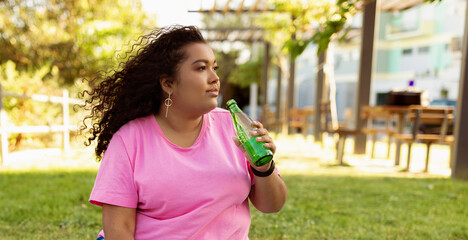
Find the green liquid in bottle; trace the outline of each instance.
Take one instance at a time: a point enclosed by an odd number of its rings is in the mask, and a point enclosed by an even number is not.
[[[256,139],[258,137],[251,137],[244,145],[244,146],[249,155],[252,159],[253,163],[257,166],[261,166],[266,164],[272,160],[273,156],[273,155],[272,151],[264,146],[264,142],[257,142]]]
[[[234,100],[228,100],[227,104],[232,116],[235,127],[240,143],[242,144],[249,155],[253,163],[257,166],[261,166],[266,164],[272,160],[273,156],[272,151],[264,146],[264,142],[257,142],[256,139],[258,136],[251,137],[251,132],[255,129],[251,127],[252,122],[251,119],[243,112],[238,107]]]

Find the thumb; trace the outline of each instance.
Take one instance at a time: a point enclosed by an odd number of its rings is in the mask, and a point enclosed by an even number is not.
[[[239,140],[238,137],[232,137],[232,139],[236,145],[236,146],[240,148],[242,145]]]
[[[245,148],[240,141],[238,137],[232,137],[232,139],[236,145],[242,152],[249,161],[250,163],[251,161],[251,159],[247,152]]]
[[[238,137],[232,137],[233,140],[236,145],[241,151],[245,153],[245,151],[246,151],[244,147],[240,141]]]

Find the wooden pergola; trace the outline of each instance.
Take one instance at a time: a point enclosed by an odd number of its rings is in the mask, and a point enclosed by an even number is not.
[[[398,11],[403,10],[424,2],[423,0],[377,0],[363,4],[363,25],[361,31],[362,40],[361,43],[361,57],[359,67],[359,75],[356,90],[355,122],[357,130],[361,129],[365,123],[360,117],[361,110],[361,106],[369,105],[371,80],[372,79],[376,15],[378,11]],[[465,13],[465,29],[462,54],[462,63],[460,76],[458,100],[457,101],[457,111],[454,132],[455,140],[452,147],[451,154],[452,177],[461,179],[468,180],[468,157],[468,148],[462,146],[468,146],[468,126],[460,123],[468,122],[468,82],[468,63],[467,59],[468,53],[468,4]],[[244,7],[244,0],[236,7],[230,7],[231,1],[227,0],[225,5],[221,8],[217,7],[216,1],[211,9],[206,10],[188,11],[209,14],[219,13],[222,14],[232,13],[239,14],[241,13],[275,11],[262,0],[257,0],[249,7]],[[320,100],[322,96],[322,91],[324,76],[323,70],[318,70],[317,77],[317,83],[315,108],[320,110]],[[366,136],[362,134],[355,137],[355,153],[360,154],[364,154],[366,150]],[[294,74],[292,74],[289,84],[288,99],[292,99],[291,93],[294,93]],[[320,124],[315,120],[314,134],[315,138],[320,137]],[[319,64],[325,62],[325,54],[319,55]],[[320,111],[315,111],[315,119],[321,119]],[[291,68],[294,69],[294,62],[291,62]],[[291,106],[290,100],[287,107]]]
[[[216,0],[215,0],[213,6],[209,9],[189,10],[188,12],[194,13],[211,14],[234,14],[261,13],[277,11],[264,0],[256,0],[249,6],[244,5],[245,0],[243,0],[239,3],[236,3],[230,0],[226,0],[222,6],[218,5]],[[296,106],[295,95],[295,61],[290,61],[289,70],[290,68],[285,108],[284,107],[285,116],[288,116],[290,109]],[[270,43],[265,42],[265,59],[268,59],[268,63],[263,64],[268,68],[263,68],[262,81],[260,89],[261,100],[259,104],[266,105],[268,97],[267,95],[268,83],[268,77]],[[233,34],[230,29],[222,29],[222,32],[217,29],[208,29],[211,31],[217,31],[217,37],[214,38],[208,37],[208,41],[219,41],[217,40],[226,41],[230,40],[232,39],[228,36]],[[276,95],[276,109],[281,109],[281,89],[278,87]],[[281,85],[282,78],[281,74],[282,70],[278,65],[278,71],[277,86],[282,86]],[[281,117],[280,111],[276,111],[276,117],[278,121]],[[255,33],[251,29],[248,34],[252,37]],[[283,132],[287,132],[289,129],[283,125]],[[249,38],[244,42],[252,42]],[[283,121],[284,125],[288,122],[287,121]],[[293,34],[292,38],[296,37]],[[263,36],[259,37],[263,39]]]
[[[213,5],[211,9],[188,10],[190,12],[194,12],[206,14],[211,14],[218,13],[222,14],[233,13],[237,14],[244,13],[261,13],[269,11],[276,11],[268,5],[266,1],[262,0],[255,0],[255,2],[249,6],[245,6],[245,0],[243,0],[237,4],[231,0],[226,0],[223,6],[218,5],[216,0],[215,0]]]
[[[383,11],[398,11],[403,10],[422,3],[425,2],[422,0],[382,0],[380,4],[380,10]]]
[[[236,41],[243,42],[251,43],[258,42],[264,42],[263,34],[265,33],[263,28],[250,27],[246,28],[240,27],[220,27],[218,28],[214,28],[200,29],[202,32],[206,40],[210,42],[225,42],[223,41],[236,42]]]
[[[270,43],[264,40],[263,35],[264,28],[250,27],[245,28],[239,27],[219,27],[217,28],[213,28],[201,29],[202,33],[205,37],[205,40],[209,42],[226,42],[224,41],[233,42],[260,43],[263,43],[265,48],[264,57],[265,61],[262,67],[262,76],[260,90],[260,100],[262,106],[267,103],[268,96],[267,92],[268,86],[269,73],[270,61]]]
[[[244,28],[238,27],[240,28],[219,28],[203,29],[208,42],[218,42],[229,41],[233,42],[238,41],[250,43],[257,42],[263,42],[265,45],[265,63],[263,64],[262,75],[262,79],[260,89],[260,105],[264,105],[267,104],[268,98],[268,85],[270,61],[270,52],[271,44],[263,39],[263,29],[254,27]],[[266,1],[262,0],[257,0],[252,4],[248,6],[244,5],[245,0],[243,0],[237,4],[231,0],[227,0],[221,7],[215,0],[213,6],[209,9],[189,10],[188,13],[215,14],[244,14],[253,13],[255,14],[276,11],[268,5]],[[276,94],[276,109],[281,109],[281,92],[279,87]],[[293,89],[289,88],[287,100],[288,98],[289,105],[293,104]],[[277,82],[278,86],[281,86],[282,77],[281,76],[281,68],[278,66],[278,73]],[[294,73],[293,73],[289,80],[290,86],[294,84]],[[281,118],[279,110],[276,114],[277,119]],[[286,113],[290,110],[286,109]]]

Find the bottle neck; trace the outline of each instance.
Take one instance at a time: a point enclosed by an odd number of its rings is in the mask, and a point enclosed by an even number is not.
[[[229,108],[231,112],[236,113],[242,112],[242,110],[238,107],[239,106],[235,104],[231,104],[231,105],[227,107]]]

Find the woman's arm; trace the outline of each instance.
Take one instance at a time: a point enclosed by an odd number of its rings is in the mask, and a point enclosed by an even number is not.
[[[287,195],[287,188],[284,182],[275,170],[272,174],[266,177],[261,177],[255,176],[255,183],[252,187],[249,196],[250,200],[255,207],[260,211],[264,213],[271,213],[280,211],[284,205],[286,201]],[[255,167],[256,171],[265,172],[270,168],[271,162],[265,166]],[[253,165],[250,166],[254,167]]]
[[[127,240],[134,240],[135,227],[136,209],[116,206],[115,205],[103,204],[102,209],[102,218],[105,237],[106,240],[112,240],[116,239]]]
[[[249,196],[249,198],[253,205],[260,211],[266,213],[271,213],[280,211],[284,205],[287,197],[287,189],[286,185],[279,175],[274,171],[273,173],[266,177],[255,176],[255,183],[252,187]],[[268,132],[260,122],[255,121],[251,124],[258,129],[251,133],[254,136],[260,136],[256,138],[258,142],[265,142],[264,146],[272,150],[274,154],[276,150],[276,146],[273,141]],[[237,138],[234,138],[234,141],[238,147],[242,150],[249,161],[251,167],[260,172],[266,172],[270,167],[272,163],[271,162],[263,166],[258,167],[253,164],[248,154]]]

